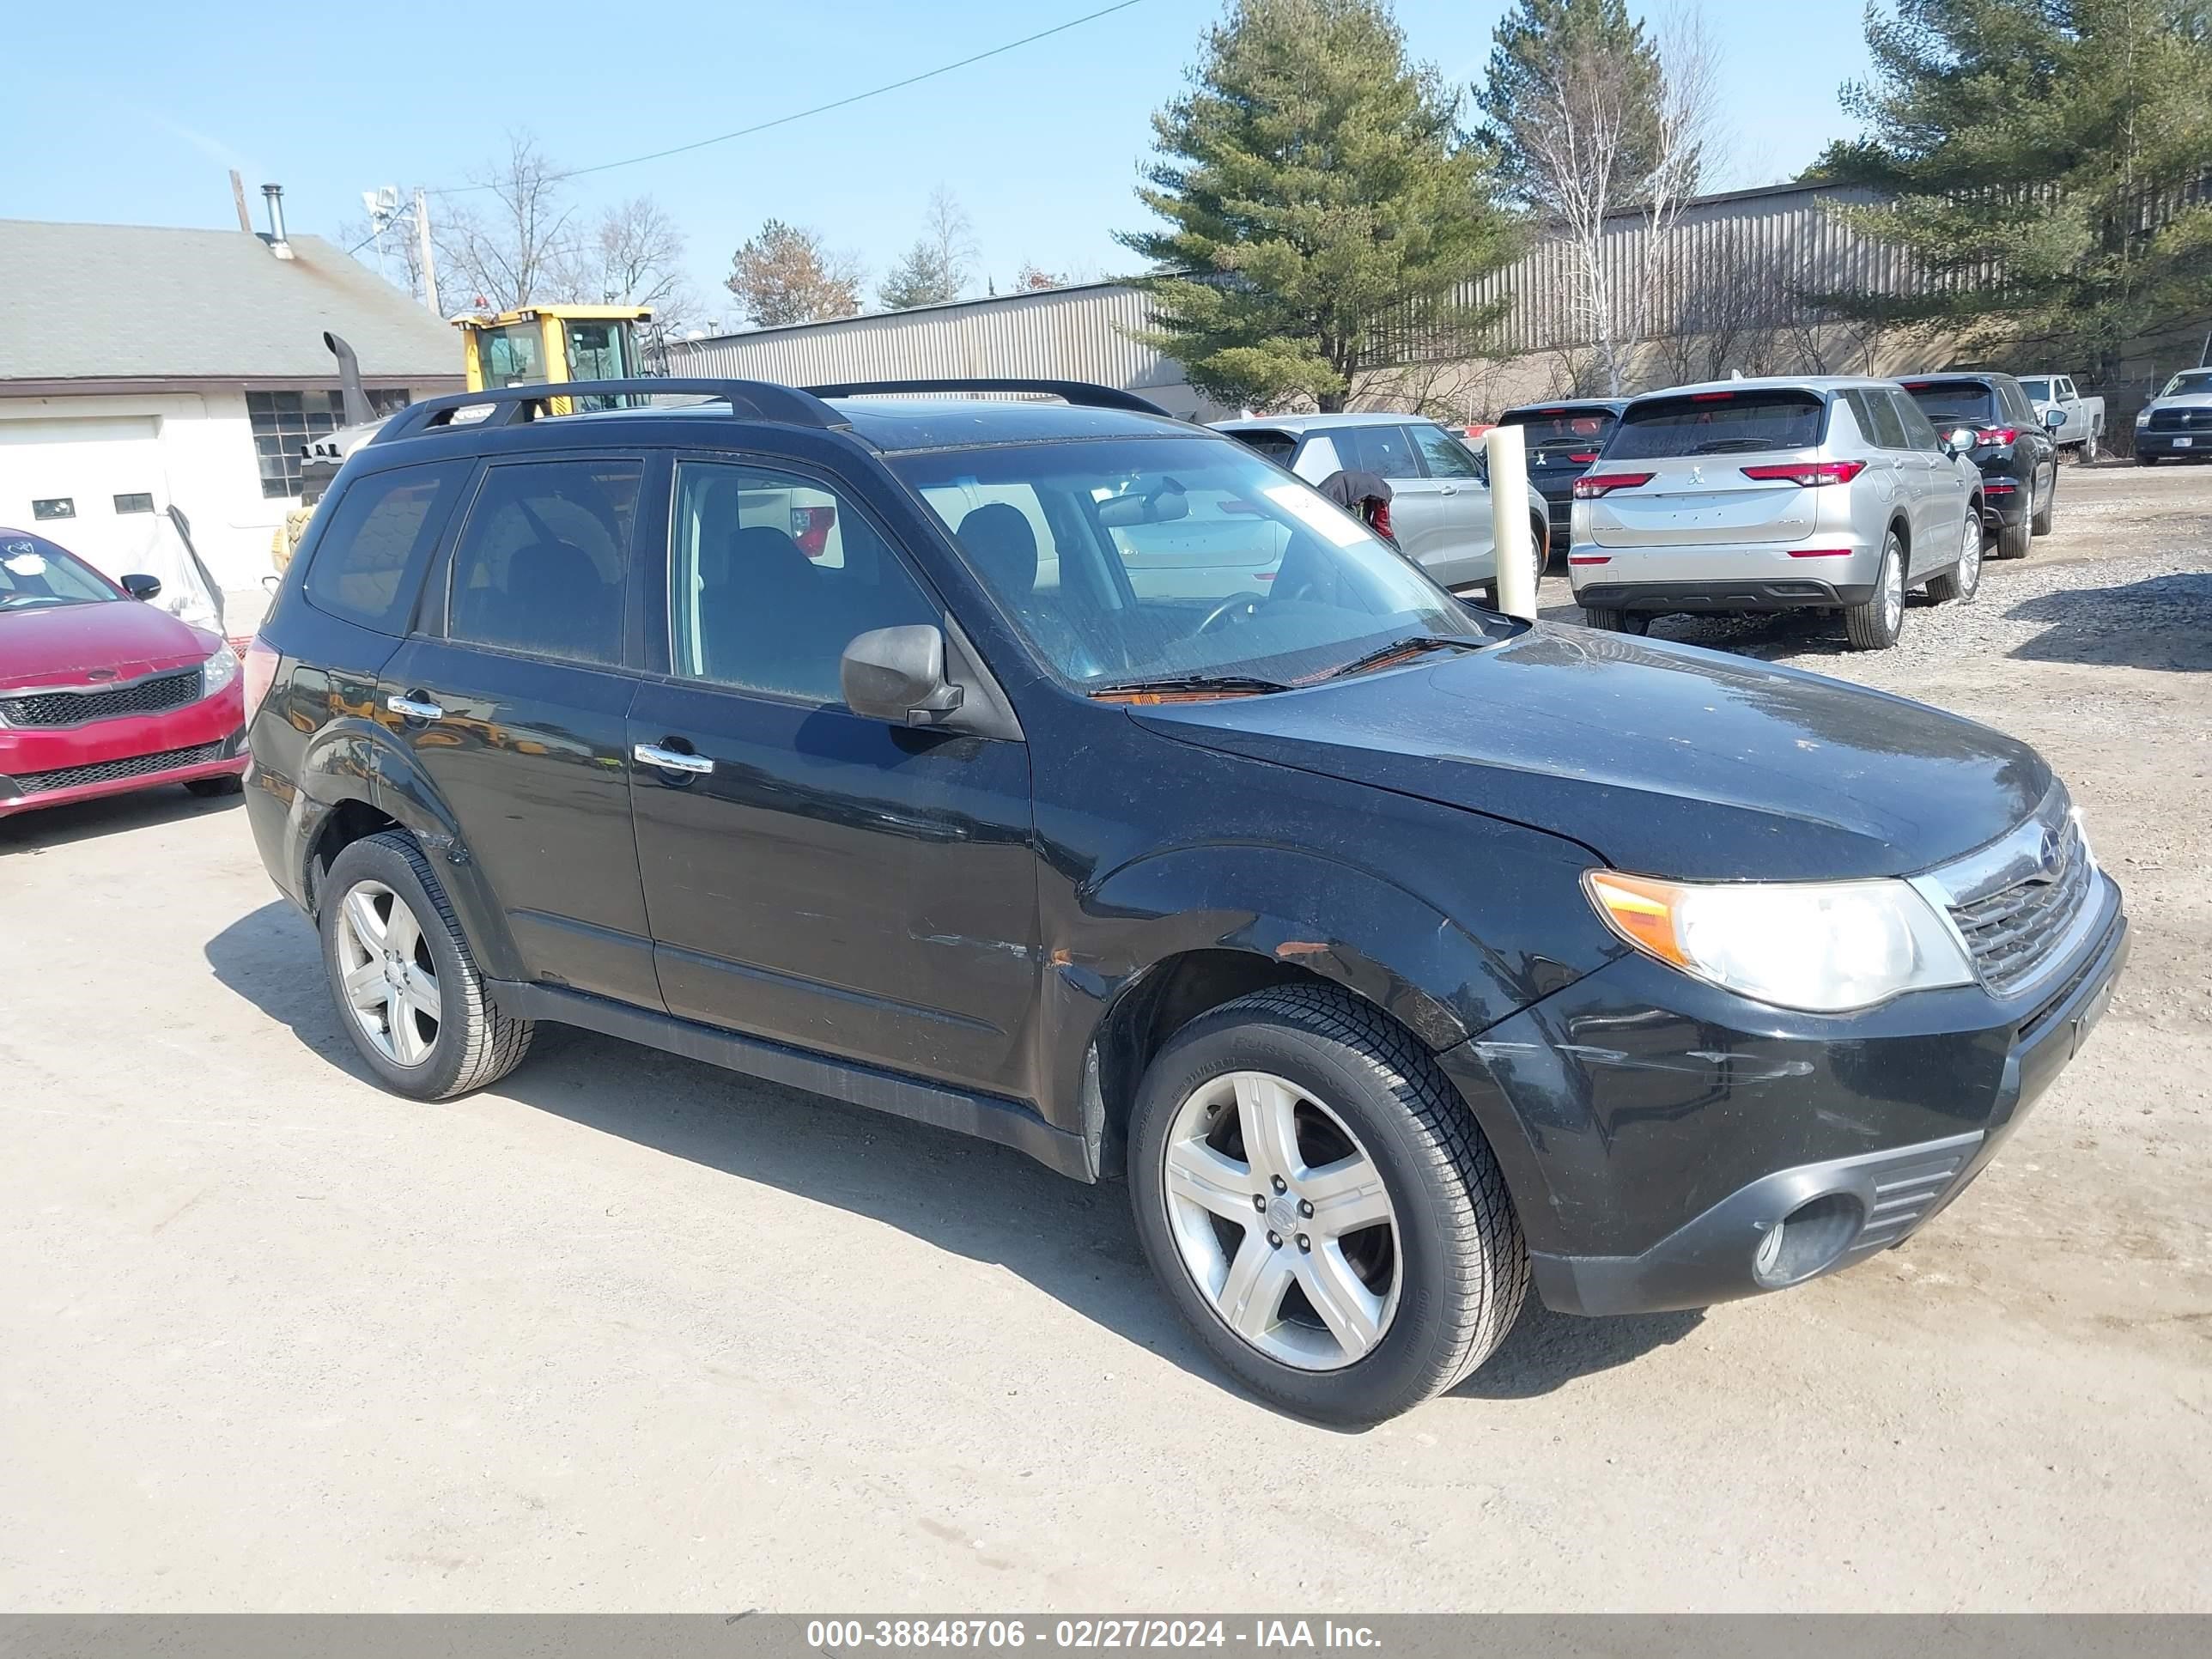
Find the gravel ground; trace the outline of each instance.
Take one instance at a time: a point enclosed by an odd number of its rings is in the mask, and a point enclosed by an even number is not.
[[[2027,737],[2067,777],[2128,894],[2137,942],[2112,1014],[1981,1180],[1905,1248],[1791,1292],[1682,1315],[1582,1322],[1531,1309],[1495,1359],[1453,1395],[1363,1436],[1294,1424],[1224,1388],[1149,1282],[1118,1187],[1074,1187],[1011,1153],[592,1036],[555,1040],[498,1087],[441,1108],[398,1100],[370,1084],[334,1021],[308,929],[272,896],[236,806],[168,792],[0,823],[0,927],[11,973],[0,1059],[0,1607],[23,1610],[1790,1609],[2212,1611],[2203,1540],[2212,1502],[2212,954],[2210,470],[2069,471],[2059,530],[2022,566],[1993,565],[1976,606],[1914,611],[1903,649],[1853,657],[1802,621],[1738,632],[1737,646],[1919,696]]]

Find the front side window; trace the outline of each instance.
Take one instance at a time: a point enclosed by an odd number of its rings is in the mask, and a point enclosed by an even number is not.
[[[1431,477],[1447,479],[1477,478],[1482,471],[1471,451],[1439,427],[1418,425],[1409,428]]]
[[[584,663],[617,665],[621,661],[624,599],[641,465],[634,459],[580,459],[495,465],[488,471],[453,554],[448,591],[448,635],[458,641]]]
[[[1895,451],[1908,447],[1902,421],[1888,398],[1866,388],[1850,388],[1843,393],[1853,412],[1863,439],[1875,447]]]
[[[942,613],[876,528],[841,492],[800,475],[743,465],[687,461],[679,465],[672,538],[671,623],[672,668],[676,675],[827,707],[842,704],[841,665],[845,647],[860,634],[884,627],[937,623]],[[1000,530],[1008,546],[1018,545],[1026,520],[1012,499],[1003,496],[976,506],[977,514],[1012,521]]]
[[[1821,442],[1825,407],[1819,395],[1808,391],[1763,388],[1749,392],[1717,392],[1650,398],[1630,405],[1605,453],[1607,462],[1810,447]]]
[[[118,599],[122,597],[117,589],[64,550],[42,538],[16,536],[0,538],[0,612]]]
[[[1485,641],[1473,616],[1355,519],[1234,442],[1218,438],[1121,439],[911,453],[890,459],[892,468],[944,523],[980,581],[1045,663],[1078,689],[1093,692],[1155,680],[1238,678],[1280,684],[1323,678],[1378,648],[1411,636]],[[1040,538],[1030,515],[1002,504],[1014,491],[1033,504],[1055,550],[1055,581],[1040,583]]]
[[[306,575],[303,592],[316,609],[382,633],[405,632],[418,574],[442,530],[471,465],[467,461],[455,460],[390,470],[356,477],[335,501],[325,501],[317,515],[329,514]]]

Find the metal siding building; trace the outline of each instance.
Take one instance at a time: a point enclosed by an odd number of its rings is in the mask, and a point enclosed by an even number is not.
[[[948,303],[899,312],[751,331],[669,345],[667,367],[672,374],[763,378],[800,386],[872,380],[1012,376],[1081,380],[1140,392],[1176,415],[1211,419],[1231,414],[1191,389],[1179,364],[1130,337],[1148,321],[1148,303],[1142,292],[1121,283],[1101,283]]]

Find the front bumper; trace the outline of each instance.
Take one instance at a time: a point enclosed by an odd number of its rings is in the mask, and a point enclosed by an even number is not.
[[[2202,428],[2185,433],[2139,432],[2135,435],[2134,447],[2137,459],[2162,459],[2168,456],[2197,459],[2212,459],[2212,429]]]
[[[235,680],[216,694],[176,709],[153,714],[100,720],[74,727],[0,729],[0,817],[207,777],[242,775],[247,763],[244,743],[242,689]]]
[[[2118,890],[2105,879],[2106,915],[2059,981],[2030,994],[2026,1006],[2002,1007],[1978,988],[1914,994],[1863,1016],[1816,1018],[1763,1008],[1635,957],[1624,957],[1439,1058],[1500,1157],[1527,1236],[1539,1295],[1555,1311],[1597,1315],[1700,1307],[1804,1282],[1900,1242],[1963,1191],[2072,1056],[2107,1004],[2130,945]],[[1759,1251],[1778,1224],[1782,1238],[1765,1263]]]

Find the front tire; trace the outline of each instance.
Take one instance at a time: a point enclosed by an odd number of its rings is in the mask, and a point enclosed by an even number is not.
[[[1455,1385],[1495,1351],[1519,1313],[1528,1280],[1527,1250],[1497,1163],[1472,1117],[1421,1047],[1378,1011],[1334,988],[1297,984],[1259,992],[1201,1016],[1169,1042],[1146,1072],[1129,1125],[1129,1184],[1137,1230],[1155,1273],[1199,1340],[1224,1368],[1269,1403],[1309,1419],[1354,1427],[1379,1423]]]
[[[326,973],[342,1025],[378,1079],[393,1091],[421,1100],[447,1100],[489,1085],[520,1064],[532,1044],[533,1024],[503,1014],[483,985],[447,896],[428,859],[410,836],[394,830],[352,842],[339,854],[321,888],[320,924]]]
[[[1893,528],[1887,535],[1874,592],[1865,602],[1845,608],[1844,614],[1848,641],[1852,649],[1865,651],[1893,647],[1901,634],[1904,617],[1905,560],[1902,542]]]
[[[1978,514],[1970,508],[1963,532],[1960,559],[1953,569],[1929,579],[1925,588],[1931,604],[1970,603],[1978,590],[1983,562],[1983,532]]]

